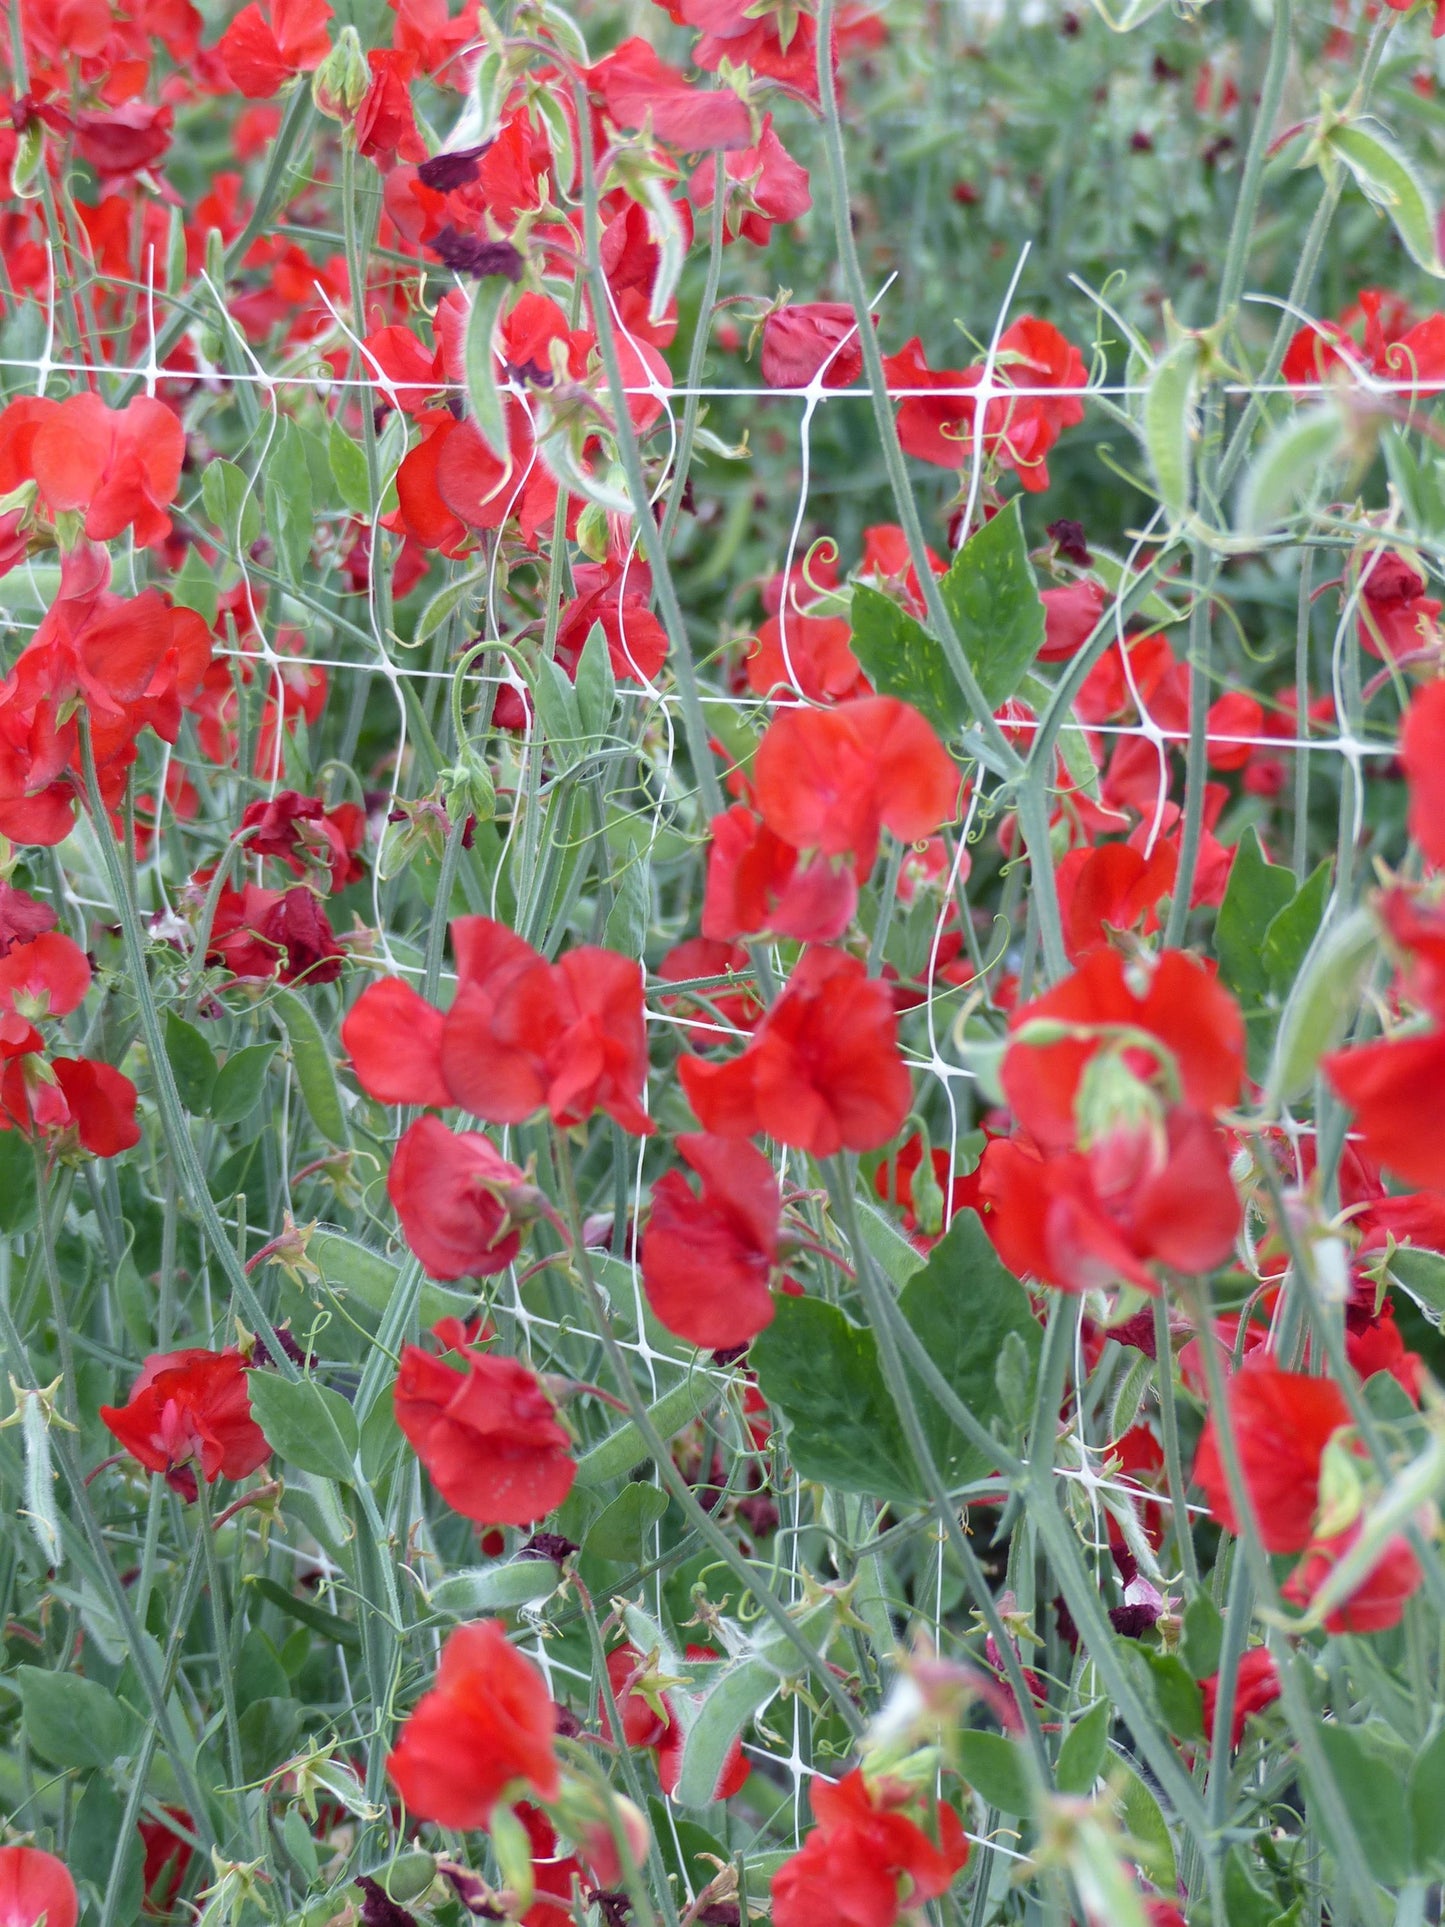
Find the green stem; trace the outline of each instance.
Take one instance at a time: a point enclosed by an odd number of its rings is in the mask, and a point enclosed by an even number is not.
[[[1186,1579],[1195,1590],[1200,1586],[1200,1576],[1187,1502],[1187,1486],[1182,1467],[1175,1388],[1174,1360],[1166,1300],[1161,1296],[1154,1303],[1155,1363],[1167,1481],[1173,1516],[1175,1540]]]

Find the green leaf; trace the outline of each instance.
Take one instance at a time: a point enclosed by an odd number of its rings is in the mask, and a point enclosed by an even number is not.
[[[412,635],[413,646],[420,645],[438,631],[454,613],[476,597],[485,580],[485,570],[473,570],[438,590],[425,604],[417,618]]]
[[[957,1212],[946,1236],[935,1246],[925,1267],[904,1287],[899,1299],[900,1309],[952,1390],[985,1427],[1004,1411],[996,1367],[1007,1340],[1016,1339],[1026,1353],[1028,1386],[1032,1385],[1042,1336],[1025,1290],[1000,1261],[977,1215],[971,1209]],[[992,1468],[985,1455],[958,1430],[919,1383],[916,1401],[938,1469],[950,1488],[987,1474]]]
[[[503,304],[512,285],[504,275],[482,276],[474,289],[464,340],[465,385],[472,418],[484,442],[499,461],[511,465],[507,438],[505,397],[497,383],[493,340]]]
[[[292,1749],[302,1722],[302,1708],[291,1698],[267,1697],[250,1702],[241,1709],[238,1722],[242,1776],[246,1782],[259,1781],[283,1763]]]
[[[559,767],[565,769],[578,760],[584,749],[584,734],[576,691],[562,667],[553,660],[545,659],[537,664],[532,696],[543,739]]]
[[[62,1768],[105,1768],[130,1751],[140,1732],[138,1723],[117,1698],[98,1683],[76,1673],[56,1672],[30,1666],[19,1666],[11,1676],[22,1700],[24,1734],[32,1749],[50,1764]]]
[[[1408,1789],[1413,1865],[1416,1875],[1438,1879],[1445,1876],[1445,1828],[1441,1825],[1445,1811],[1445,1728],[1441,1728],[1424,1746],[1411,1768]]]
[[[1239,840],[1216,923],[1216,947],[1221,977],[1233,990],[1245,997],[1261,997],[1268,987],[1269,975],[1263,952],[1267,932],[1296,896],[1296,880],[1289,868],[1270,864],[1264,856],[1255,827],[1251,826]]]
[[[214,567],[203,559],[200,549],[193,544],[188,546],[180,569],[170,576],[167,586],[173,602],[201,614],[208,628],[214,628],[219,610],[219,594]]]
[[[585,1490],[623,1476],[649,1456],[636,1423],[630,1420],[579,1459],[575,1485]],[[718,1382],[702,1371],[689,1377],[649,1406],[648,1417],[664,1441],[668,1441],[722,1395]]]
[[[272,994],[272,1009],[286,1032],[298,1086],[305,1106],[318,1130],[334,1145],[345,1146],[351,1141],[335,1073],[334,1060],[316,1019],[309,1007],[292,991],[281,988]]]
[[[1257,1884],[1249,1862],[1240,1848],[1232,1848],[1226,1859],[1224,1873],[1225,1918],[1229,1927],[1277,1927],[1280,1917],[1277,1897]]]
[[[1219,1671],[1224,1631],[1223,1619],[1217,1607],[1207,1593],[1200,1591],[1190,1600],[1184,1612],[1181,1655],[1190,1672],[1197,1681],[1214,1676]]]
[[[1278,912],[1265,931],[1262,952],[1271,990],[1277,997],[1284,998],[1292,986],[1322,922],[1330,893],[1333,871],[1332,859],[1326,858],[1314,870],[1289,903]]]
[[[233,554],[238,555],[250,549],[260,534],[261,518],[251,480],[236,464],[221,458],[214,458],[203,469],[201,481],[202,500],[208,516],[224,536]]]
[[[1155,1702],[1164,1725],[1175,1738],[1189,1740],[1200,1739],[1204,1735],[1201,1689],[1181,1659],[1175,1655],[1156,1651],[1136,1641],[1125,1641],[1141,1655],[1147,1666]]]
[[[632,958],[642,958],[652,911],[652,895],[649,867],[645,859],[627,860],[615,880],[613,902],[604,927],[602,940],[605,947]]]
[[[899,1290],[926,1265],[927,1257],[898,1228],[896,1224],[865,1197],[856,1202],[862,1240],[875,1260]]]
[[[1415,262],[1431,276],[1445,277],[1437,246],[1435,218],[1426,189],[1408,158],[1375,125],[1359,121],[1335,126],[1324,141],[1324,150],[1342,159],[1366,197],[1389,216],[1403,244]]]
[[[1195,336],[1186,334],[1158,360],[1150,376],[1142,404],[1141,427],[1147,457],[1160,498],[1173,524],[1182,521],[1189,512],[1192,490],[1192,456],[1195,427],[1195,404],[1205,345]]]
[[[272,534],[280,575],[292,585],[300,584],[310,557],[315,524],[310,469],[301,431],[293,421],[283,415],[265,461],[265,496],[267,525]]]
[[[35,1156],[33,1146],[17,1131],[0,1132],[0,1234],[14,1235],[27,1230],[35,1223],[37,1214]]]
[[[315,1604],[310,1600],[293,1593],[276,1581],[261,1575],[246,1575],[243,1584],[255,1587],[257,1592],[280,1610],[320,1635],[329,1642],[339,1644],[353,1651],[359,1651],[361,1644],[360,1631],[354,1623]]]
[[[620,1493],[604,1507],[586,1534],[585,1545],[587,1551],[617,1562],[638,1565],[644,1561],[650,1530],[668,1510],[668,1495],[651,1483],[634,1481],[626,1485]]]
[[[789,1451],[800,1476],[854,1492],[893,1498],[916,1496],[917,1477],[895,1408],[885,1386],[872,1333],[854,1326],[838,1308],[817,1298],[777,1296],[773,1321],[753,1342],[749,1356],[765,1399],[786,1421]]]
[[[245,1635],[234,1665],[234,1683],[237,1702],[243,1705],[253,1700],[268,1697],[288,1697],[290,1682],[274,1644],[262,1628],[253,1625]]]
[[[360,1425],[360,1460],[362,1477],[373,1486],[382,1479],[401,1450],[403,1438],[396,1421],[393,1387],[382,1387]]]
[[[1318,1727],[1316,1736],[1349,1815],[1352,1827],[1371,1873],[1384,1884],[1395,1884],[1407,1878],[1411,1869],[1410,1806],[1404,1781],[1404,1764],[1396,1751],[1366,1738],[1360,1729],[1325,1722]]]
[[[317,1879],[319,1872],[319,1859],[311,1829],[302,1810],[293,1806],[287,1812],[281,1826],[281,1835],[286,1851],[309,1885]]]
[[[1018,497],[1014,497],[989,521],[973,533],[939,583],[940,595],[952,618],[963,649],[988,704],[995,710],[1016,692],[1045,641],[1045,614],[1027,551]]]
[[[1060,1747],[1055,1776],[1060,1793],[1082,1796],[1090,1792],[1103,1771],[1109,1755],[1108,1739],[1113,1710],[1107,1701],[1098,1701],[1081,1716],[1070,1729]]]
[[[224,1125],[239,1123],[250,1115],[260,1097],[265,1085],[267,1071],[277,1048],[274,1041],[233,1050],[216,1074],[210,1101],[210,1116],[218,1123]]]
[[[1155,1885],[1168,1892],[1173,1890],[1177,1879],[1176,1855],[1168,1826],[1157,1798],[1132,1768],[1122,1767],[1120,1771],[1119,1812],[1140,1865]]]
[[[990,710],[996,709],[1019,689],[1045,640],[1045,614],[1028,556],[1017,497],[972,536],[939,582],[940,594]],[[853,588],[851,607],[853,652],[878,691],[905,699],[924,714],[946,740],[969,720],[969,707],[950,670],[942,645],[892,600],[861,583]]]
[[[1399,1246],[1391,1253],[1388,1269],[1391,1276],[1416,1304],[1428,1320],[1438,1327],[1445,1316],[1445,1254],[1415,1246]]]
[[[964,1777],[989,1804],[1002,1812],[1014,1815],[1026,1815],[1032,1812],[1034,1804],[1033,1788],[1026,1760],[1019,1745],[1003,1735],[966,1729],[957,1736],[956,1749],[959,1767]]]
[[[790,1451],[803,1476],[880,1497],[925,1497],[895,1406],[887,1392],[872,1332],[852,1325],[840,1310],[820,1300],[779,1296],[772,1324],[755,1340],[750,1355],[765,1395],[788,1423]],[[1034,1362],[1041,1338],[1025,1291],[1000,1263],[976,1215],[964,1210],[899,1296],[900,1309],[953,1389],[984,1426],[1004,1410],[995,1367],[1006,1338],[1014,1332]],[[918,1383],[915,1399],[937,1467],[950,1488],[988,1471],[984,1458]]]
[[[851,604],[852,649],[877,692],[899,697],[920,711],[946,741],[968,721],[968,708],[947,664],[941,645],[893,600],[865,584],[853,588]]]
[[[355,516],[369,519],[372,509],[369,476],[364,452],[334,419],[330,431],[327,450],[330,469],[337,488],[341,504]]]
[[[605,631],[601,622],[593,622],[578,662],[575,688],[577,709],[583,735],[594,745],[600,741],[609,726],[615,701],[616,684]]]
[[[1289,415],[1265,440],[1246,470],[1237,502],[1236,523],[1239,534],[1260,536],[1287,521],[1303,506],[1314,501],[1336,469],[1346,446],[1346,425],[1339,406],[1330,400]]]
[[[561,1574],[552,1560],[527,1558],[489,1567],[465,1569],[447,1576],[430,1592],[429,1603],[435,1611],[459,1620],[505,1612],[543,1600],[557,1590]]]
[[[260,1370],[247,1375],[252,1414],[272,1447],[282,1458],[304,1471],[348,1483],[353,1482],[359,1438],[354,1413],[344,1397],[310,1379],[289,1380],[272,1371]]]
[[[195,1116],[204,1116],[208,1109],[217,1076],[217,1065],[213,1051],[200,1031],[172,1010],[165,1012],[165,1047],[180,1098],[186,1110]]]

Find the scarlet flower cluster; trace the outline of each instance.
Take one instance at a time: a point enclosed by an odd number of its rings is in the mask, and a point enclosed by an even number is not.
[[[1347,1401],[1333,1380],[1283,1371],[1262,1353],[1249,1359],[1228,1383],[1228,1418],[1253,1521],[1241,1520],[1219,1440],[1217,1415],[1210,1414],[1193,1470],[1215,1517],[1231,1533],[1257,1529],[1265,1549],[1273,1553],[1303,1555],[1284,1589],[1285,1597],[1305,1606],[1359,1538],[1365,1522],[1357,1508],[1345,1519],[1323,1520],[1325,1468],[1329,1454],[1341,1453],[1349,1463],[1360,1450]],[[1327,1631],[1360,1633],[1384,1630],[1398,1623],[1407,1601],[1423,1581],[1420,1566],[1405,1536],[1397,1533],[1383,1543],[1376,1560],[1348,1596],[1324,1615]]]
[[[99,1416],[131,1455],[186,1499],[194,1501],[198,1494],[197,1470],[208,1484],[222,1477],[238,1481],[257,1469],[270,1456],[270,1445],[252,1416],[246,1377],[250,1368],[239,1351],[193,1348],[149,1357],[132,1385],[126,1406],[101,1406]]]
[[[1236,1003],[1207,968],[1185,953],[1169,952],[1132,972],[1116,950],[1100,950],[1055,989],[1014,1013],[1000,1076],[1020,1133],[987,1144],[978,1188],[989,1210],[985,1221],[1000,1255],[1014,1272],[1075,1292],[1126,1281],[1145,1291],[1158,1292],[1158,1266],[1187,1273],[1209,1272],[1231,1257],[1242,1213],[1216,1114],[1238,1100],[1244,1069],[1244,1028]]]
[[[463,1516],[488,1526],[532,1524],[560,1505],[570,1490],[576,1473],[569,1436],[557,1420],[554,1407],[535,1375],[522,1362],[459,1343],[454,1348],[464,1367],[459,1374],[447,1360],[412,1344],[404,1347],[394,1395],[397,1422],[448,1504]]]
[[[853,1927],[892,1927],[901,1915],[944,1893],[969,1858],[969,1845],[958,1816],[941,1802],[933,1815],[937,1841],[908,1813],[918,1804],[911,1789],[886,1779],[872,1783],[857,1768],[837,1783],[815,1779],[810,1795],[815,1823],[800,1852],[789,1858],[772,1878],[773,1919],[777,1927],[821,1927],[842,1921]]]
[[[0,1126],[54,1142],[72,1141],[95,1156],[110,1158],[139,1142],[136,1088],[122,1072],[100,1060],[51,1054],[38,1025],[67,1016],[81,1004],[92,982],[89,958],[71,939],[46,927],[54,919],[23,893],[6,886],[0,904]],[[9,931],[37,929],[27,941],[10,942]]]

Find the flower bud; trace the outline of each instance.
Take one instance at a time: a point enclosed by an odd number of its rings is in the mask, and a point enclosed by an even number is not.
[[[313,100],[319,112],[344,124],[350,123],[365,97],[371,84],[371,74],[358,34],[352,25],[343,26],[334,47],[314,73],[312,84]]]

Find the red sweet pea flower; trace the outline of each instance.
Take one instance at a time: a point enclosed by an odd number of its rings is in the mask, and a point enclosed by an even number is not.
[[[655,1128],[636,1100],[646,1084],[647,1058],[641,973],[633,959],[589,945],[568,952],[552,966],[501,925],[460,935],[461,925],[453,925],[464,979],[444,1025],[442,1055],[445,1074],[455,1100],[491,1122],[519,1122],[544,1103],[556,1123],[577,1123],[599,1107],[629,1131],[647,1135]],[[488,973],[481,956],[495,957],[499,968]]]
[[[1064,586],[1042,590],[1040,596],[1045,612],[1045,642],[1039,653],[1039,661],[1062,661],[1073,657],[1092,634],[1108,602],[1108,597],[1102,585],[1095,580],[1083,578]]]
[[[105,543],[133,524],[136,542],[147,545],[169,535],[172,523],[166,510],[176,496],[185,450],[185,437],[175,414],[160,401],[137,396],[123,410],[112,411],[94,394],[82,393],[57,404],[40,425],[31,448],[31,465],[41,495],[51,513],[83,511],[86,538]]]
[[[0,877],[0,958],[6,956],[18,944],[24,944],[54,928],[57,915],[52,907],[39,901]]]
[[[286,790],[269,799],[258,799],[245,807],[237,835],[245,833],[247,854],[281,859],[298,877],[320,877],[321,887],[339,890],[362,879],[366,872],[357,854],[365,841],[366,818],[359,805],[342,803],[329,808],[320,800]]]
[[[142,1136],[136,1120],[137,1090],[129,1078],[109,1064],[89,1059],[54,1058],[50,1064],[68,1112],[67,1124],[72,1125],[83,1148],[97,1156],[110,1158],[137,1144]]]
[[[91,984],[91,968],[85,953],[72,940],[58,932],[46,931],[27,943],[13,945],[0,960],[0,1055],[13,1056],[41,1049],[41,1039],[34,1027],[37,1022],[63,1017],[79,1007]]]
[[[702,1180],[701,1196],[695,1194],[679,1171],[668,1172],[655,1183],[641,1257],[643,1283],[653,1310],[667,1330],[695,1345],[719,1351],[746,1344],[770,1323],[774,1314],[769,1282],[777,1261],[780,1191],[770,1162],[749,1143],[685,1133],[676,1139],[677,1150]]]
[[[532,1871],[537,1900],[521,1917],[521,1927],[559,1927],[560,1916],[570,1908],[574,1877],[582,1878],[583,1869],[576,1855],[562,1854],[555,1829],[542,1810],[524,1801],[513,1808],[527,1833],[532,1859]]]
[[[951,393],[935,401],[924,395],[905,393],[897,417],[897,430],[904,453],[944,469],[960,467],[967,454],[976,404],[970,396]],[[967,390],[976,387],[980,378],[978,370],[930,369],[919,338],[914,336],[896,355],[883,357],[883,366],[890,393],[917,390]]]
[[[1080,353],[1050,324],[1025,315],[1000,336],[993,371],[994,386],[1027,391],[991,399],[984,410],[983,435],[986,452],[1003,467],[1015,470],[1024,489],[1040,493],[1049,486],[1046,456],[1062,431],[1083,421],[1083,400],[1070,393],[1051,400],[1047,390],[1082,388],[1086,373]],[[978,403],[969,394],[952,394],[934,401],[926,395],[906,395],[899,409],[898,430],[904,452],[937,466],[958,468],[969,453],[977,422]],[[979,386],[984,368],[932,370],[916,336],[896,355],[883,360],[890,392],[913,390],[970,390]]]
[[[1146,1084],[1162,1079],[1170,1098],[1209,1115],[1235,1102],[1244,1073],[1244,1027],[1235,1001],[1206,967],[1184,952],[1164,952],[1152,967],[1133,968],[1114,950],[1090,955],[1070,978],[1010,1016],[1011,1043],[1002,1065],[1002,1082],[1011,1107],[1024,1127],[1044,1149],[1072,1147],[1080,1138],[1079,1100],[1102,1067],[1096,1061],[1103,1050],[1113,1052],[1124,1069]],[[1078,1027],[1077,1037],[1054,1038],[1044,1026]],[[1043,1041],[1030,1040],[1029,1026],[1038,1024]],[[1148,1047],[1148,1038],[1157,1040],[1158,1052]]]
[[[665,629],[649,607],[652,574],[644,562],[610,555],[603,564],[574,563],[572,574],[578,596],[563,607],[559,617],[555,658],[574,681],[581,656],[594,622],[602,625],[613,674],[620,680],[652,682],[666,659],[668,644]]]
[[[1237,1670],[1230,1739],[1231,1748],[1239,1748],[1248,1718],[1278,1700],[1281,1690],[1277,1667],[1272,1654],[1266,1647],[1255,1647],[1242,1654]],[[1200,1682],[1203,1704],[1203,1722],[1206,1735],[1212,1737],[1220,1679],[1217,1673]]]
[[[572,1487],[576,1470],[569,1439],[536,1375],[519,1361],[459,1345],[463,1372],[413,1344],[404,1348],[395,1389],[395,1418],[444,1499],[459,1514],[483,1525],[530,1525],[561,1504]]]
[[[167,1915],[171,1913],[194,1852],[189,1841],[181,1838],[160,1818],[140,1820],[137,1829],[144,1845],[143,1888],[146,1897],[144,1910],[149,1914]],[[190,1831],[193,1827],[192,1817],[182,1808],[167,1807],[161,1811]]]
[[[1360,1135],[1367,1154],[1409,1184],[1445,1188],[1445,1136],[1438,1128],[1440,1096],[1445,1086],[1445,1032],[1433,1031],[1425,1035],[1387,1039],[1328,1054],[1320,1061],[1331,1086],[1354,1113],[1352,1129]]]
[[[960,774],[923,715],[899,699],[885,696],[865,698],[828,709],[789,708],[775,716],[758,748],[754,769],[758,808],[769,829],[799,850],[815,849],[830,855],[851,854],[861,866],[871,866],[882,826],[906,843],[926,839],[957,811]]]
[[[817,1824],[798,1853],[785,1862],[772,1879],[774,1927],[892,1927],[902,1914],[944,1894],[968,1859],[969,1845],[957,1816],[944,1804],[937,1808],[938,1845],[904,1810],[917,1799],[912,1790],[892,1781],[870,1784],[856,1768],[838,1783],[815,1779],[809,1796]]]
[[[862,351],[854,309],[843,303],[821,302],[784,306],[769,313],[764,323],[761,354],[761,370],[765,384],[775,388],[806,388],[822,368],[824,388],[847,388],[862,372]]]
[[[746,148],[752,139],[752,119],[744,102],[732,90],[698,88],[661,60],[646,40],[633,36],[586,72],[589,85],[609,117],[622,129],[633,130],[649,123],[657,140],[686,152]]]
[[[519,1783],[545,1801],[557,1798],[561,1779],[553,1746],[557,1713],[543,1677],[533,1663],[509,1645],[501,1621],[489,1620],[457,1627],[443,1648],[435,1686],[425,1694],[404,1724],[387,1764],[390,1777],[415,1817],[463,1831],[486,1827],[498,1803]]]
[[[1407,1540],[1398,1534],[1386,1541],[1380,1557],[1353,1592],[1325,1615],[1323,1624],[1328,1633],[1366,1634],[1389,1629],[1401,1621],[1406,1603],[1424,1581],[1421,1567]],[[1284,1599],[1307,1608],[1328,1577],[1357,1541],[1364,1524],[1358,1519],[1350,1528],[1327,1539],[1315,1540],[1281,1591]]]
[[[1057,866],[1055,879],[1068,955],[1076,965],[1092,951],[1109,946],[1110,933],[1142,929],[1147,934],[1158,928],[1157,905],[1172,889],[1179,861],[1174,844],[1160,837],[1148,857],[1132,843],[1105,843],[1068,852]]]
[[[795,220],[812,208],[807,171],[792,158],[774,131],[772,115],[766,115],[757,146],[727,152],[725,159],[725,184],[724,240],[727,244],[742,236],[758,246],[767,246],[774,225]],[[711,209],[716,185],[716,163],[708,159],[695,172],[688,186],[689,199],[700,212]]]
[[[1050,485],[1045,456],[1063,431],[1084,421],[1083,399],[1073,394],[1053,400],[1039,390],[1083,388],[1087,376],[1082,356],[1053,325],[1025,315],[1000,336],[994,374],[1007,385],[1032,392],[991,402],[984,413],[984,443],[1002,466],[1013,469],[1026,492],[1042,492]]]
[[[1409,662],[1438,651],[1441,638],[1435,622],[1444,606],[1439,599],[1426,596],[1426,581],[1399,553],[1370,551],[1359,563],[1355,574],[1363,576],[1359,608],[1359,637],[1368,653],[1393,663]]]
[[[858,905],[855,867],[819,852],[805,858],[798,849],[778,836],[743,803],[713,817],[701,925],[703,938],[723,940],[765,931],[804,942],[828,942],[843,935]]]
[[[420,162],[428,159],[428,152],[415,123],[409,88],[419,68],[415,54],[398,50],[371,50],[367,57],[373,80],[357,112],[352,132],[359,152],[388,167],[397,161]]]
[[[763,1019],[741,1056],[716,1065],[685,1054],[678,1066],[687,1097],[708,1133],[734,1139],[764,1132],[821,1158],[844,1148],[859,1151],[878,1148],[900,1129],[911,1102],[911,1080],[896,1045],[896,1018],[888,986],[867,974],[865,963],[843,952],[823,948],[807,950],[782,996]]]
[[[746,665],[748,685],[756,694],[767,695],[776,689],[792,689],[814,703],[832,703],[870,694],[872,689],[851,648],[851,626],[845,617],[817,616],[796,611],[790,601],[786,615],[772,613],[761,623]]]
[[[251,0],[229,25],[218,47],[220,58],[235,87],[249,99],[271,98],[293,74],[315,71],[331,49],[327,26],[333,14],[327,0],[276,0],[267,8]]]
[[[1177,1107],[1163,1123],[1113,1129],[1083,1153],[1057,1152],[1044,1156],[1017,1139],[997,1139],[986,1147],[980,1169],[979,1194],[990,1207],[985,1228],[1009,1269],[1072,1292],[1108,1287],[1126,1281],[1152,1293],[1158,1290],[1152,1263],[1194,1275],[1211,1271],[1230,1259],[1243,1217],[1226,1150],[1209,1121]]]
[[[345,956],[318,896],[301,884],[281,893],[247,883],[240,892],[228,885],[222,889],[212,926],[207,962],[220,964],[238,978],[314,984],[336,981]]]
[[[1445,866],[1445,679],[1429,683],[1415,693],[1402,725],[1400,756],[1407,777],[1409,799],[1408,830],[1430,863],[1438,867]]]
[[[527,1186],[522,1172],[502,1157],[481,1133],[451,1131],[436,1118],[418,1119],[401,1138],[394,1152],[387,1183],[388,1193],[399,1215],[408,1244],[433,1278],[450,1281],[468,1276],[488,1276],[505,1269],[517,1254],[522,1236],[512,1217]]]
[[[341,1023],[341,1037],[359,1081],[370,1096],[383,1103],[449,1106],[453,1100],[441,1068],[441,1048],[445,1016],[401,979],[387,977],[368,987]]]
[[[197,1496],[196,1465],[208,1484],[221,1477],[235,1480],[244,1478],[267,1460],[271,1448],[252,1416],[246,1378],[248,1368],[240,1352],[191,1349],[148,1357],[124,1407],[100,1407],[99,1416],[124,1447],[150,1471],[162,1474],[172,1488],[191,1501]]]
[[[1338,1430],[1352,1422],[1344,1396],[1332,1380],[1282,1371],[1266,1358],[1252,1359],[1228,1381],[1228,1410],[1241,1468],[1265,1548],[1272,1553],[1299,1553],[1309,1544],[1319,1501],[1320,1466],[1325,1447]],[[1237,1533],[1243,1529],[1237,1518],[1217,1440],[1215,1418],[1211,1414],[1201,1438],[1193,1478],[1204,1491],[1212,1513],[1226,1530]]]
[[[0,1847],[0,1927],[38,1927],[42,1919],[48,1927],[76,1927],[80,1905],[74,1881],[62,1862],[53,1855],[35,1847],[14,1845]]]

